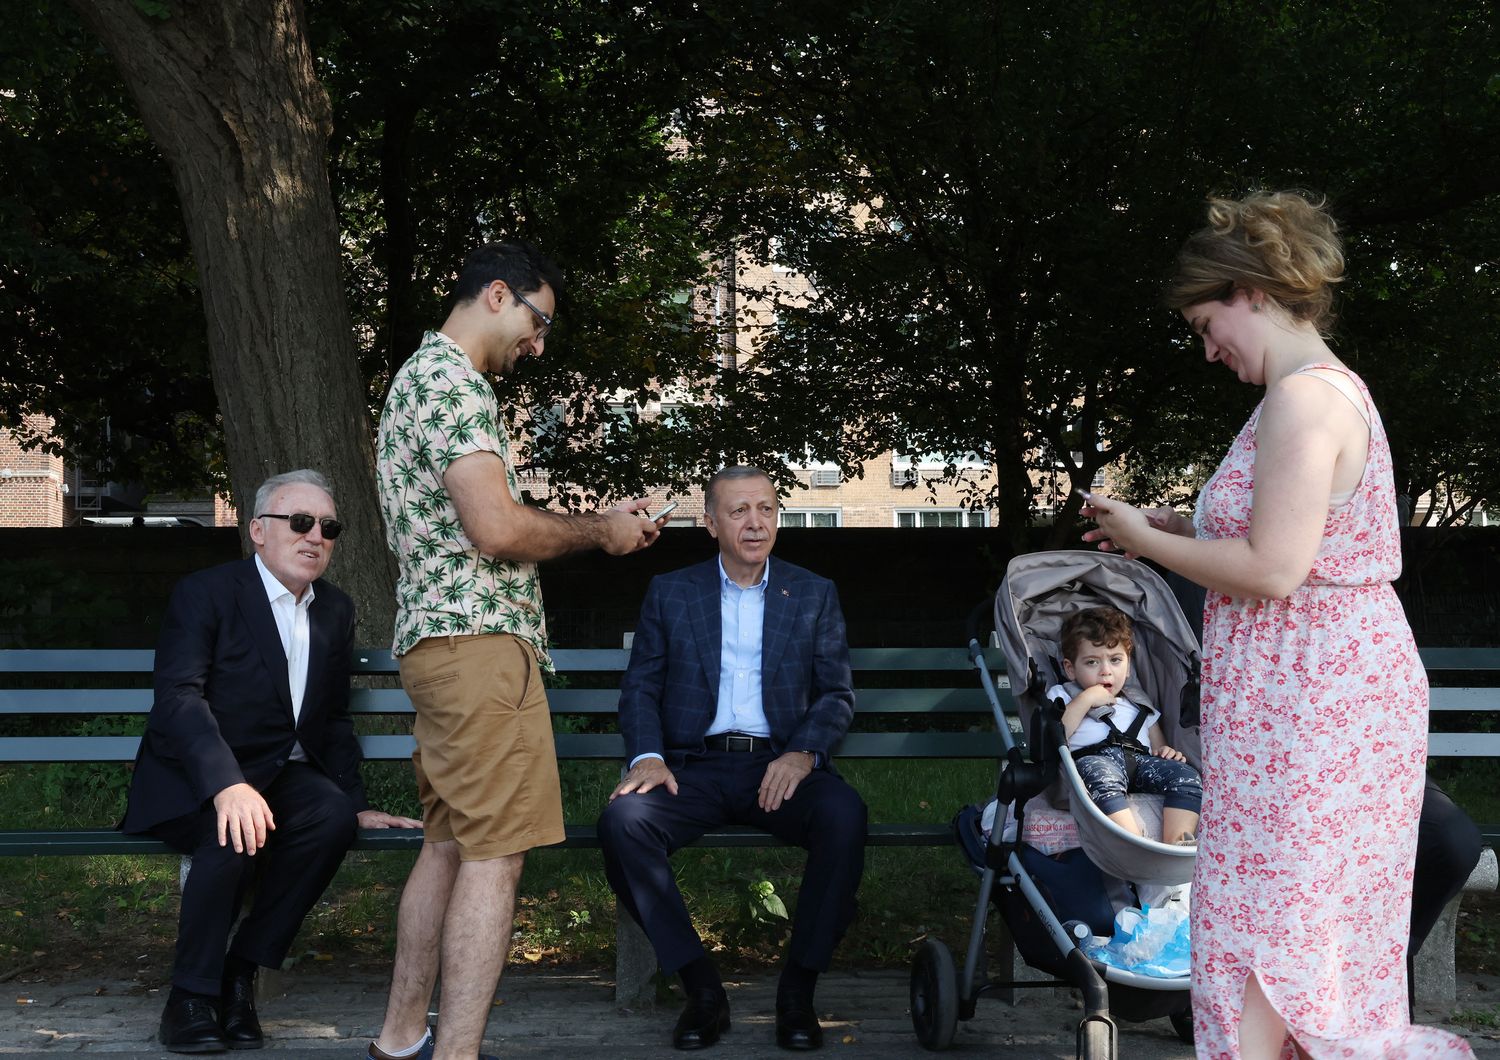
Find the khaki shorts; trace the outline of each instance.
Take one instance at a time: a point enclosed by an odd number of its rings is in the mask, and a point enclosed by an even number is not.
[[[508,634],[427,637],[398,660],[402,684],[416,711],[414,767],[424,814],[425,839],[430,842],[457,841],[462,861],[492,859],[560,842],[565,838],[559,780],[550,713],[536,656],[528,644]]]

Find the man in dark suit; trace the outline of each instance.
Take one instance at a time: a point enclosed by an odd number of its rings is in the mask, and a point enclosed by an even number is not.
[[[153,835],[193,858],[183,889],[172,985],[159,1030],[162,1045],[177,1053],[259,1048],[263,1041],[253,1001],[256,968],[280,966],[303,919],[331,880],[358,827],[418,827],[420,822],[369,810],[359,775],[361,756],[347,708],[355,607],[345,594],[321,579],[341,528],[327,484],[317,472],[302,470],[269,478],[257,492],[250,532],[256,556],[187,576],[175,588],[162,625],[155,661],[154,701],[138,753],[122,831]],[[252,880],[255,896],[230,945],[230,931]]]
[[[645,597],[621,691],[619,717],[630,768],[598,820],[607,875],[623,909],[644,927],[664,971],[680,973],[688,1000],[672,1036],[677,1049],[709,1047],[729,1025],[729,1008],[722,982],[694,929],[668,863],[668,855],[715,827],[730,823],[754,825],[809,851],[777,998],[776,1041],[785,1049],[816,1049],[823,1043],[813,1004],[813,987],[851,921],[863,866],[867,813],[861,798],[832,768],[831,753],[850,725],[854,705],[844,621],[832,582],[770,556],[777,532],[777,494],[766,474],[755,467],[730,467],[716,474],[705,489],[706,526],[719,545],[719,558],[655,578]]]

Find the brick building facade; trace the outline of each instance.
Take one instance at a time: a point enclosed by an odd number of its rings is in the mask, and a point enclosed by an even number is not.
[[[21,432],[0,431],[0,527],[59,527],[69,524],[71,512],[66,491],[65,467],[61,457],[49,454],[39,448],[23,448],[22,441],[51,436],[51,418],[33,415],[25,418]]]

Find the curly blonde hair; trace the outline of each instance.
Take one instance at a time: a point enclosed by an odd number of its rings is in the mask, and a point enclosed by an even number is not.
[[[1239,200],[1208,198],[1208,225],[1188,238],[1179,252],[1175,272],[1164,297],[1168,307],[1179,310],[1211,300],[1231,301],[1236,290],[1255,289],[1264,293],[1296,320],[1307,322],[1325,336],[1334,322],[1333,286],[1343,280],[1345,261],[1337,224],[1326,210],[1326,199],[1295,191],[1256,191]]]

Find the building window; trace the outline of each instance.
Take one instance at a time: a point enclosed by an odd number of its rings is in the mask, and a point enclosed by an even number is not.
[[[952,454],[930,452],[913,455],[905,455],[893,454],[892,465],[893,471],[919,470],[924,471],[945,471],[950,462],[960,469],[984,469],[990,466],[984,458],[975,452]]]
[[[837,527],[841,525],[841,509],[782,509],[779,514],[779,527],[813,528]]]
[[[915,509],[897,510],[895,514],[897,528],[960,527],[985,527],[989,526],[988,513],[984,511],[970,511],[956,508],[950,509],[923,508]]]

